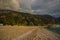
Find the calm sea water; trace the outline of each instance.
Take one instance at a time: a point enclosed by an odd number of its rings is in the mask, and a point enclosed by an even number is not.
[[[55,26],[47,27],[45,28],[56,33],[60,34],[60,25],[53,25]]]

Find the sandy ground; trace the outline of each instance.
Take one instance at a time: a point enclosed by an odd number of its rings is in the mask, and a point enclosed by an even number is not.
[[[25,26],[0,26],[0,40],[60,40],[60,35],[57,34],[47,30],[43,28],[36,27],[32,26],[34,27],[29,26],[25,27],[27,26],[23,27]]]

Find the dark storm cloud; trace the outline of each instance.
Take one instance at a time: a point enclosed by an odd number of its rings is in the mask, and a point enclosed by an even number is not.
[[[32,9],[35,10],[34,12],[36,12],[37,14],[51,14],[51,15],[54,15],[57,14],[58,15],[60,13],[60,0],[35,0],[34,2],[32,2]],[[39,12],[38,10],[40,10]],[[43,10],[41,11],[41,10]],[[36,10],[37,10],[37,11]]]

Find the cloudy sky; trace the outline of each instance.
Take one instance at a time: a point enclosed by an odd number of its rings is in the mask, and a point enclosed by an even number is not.
[[[32,8],[33,12],[37,13],[38,14],[49,14],[55,16],[60,16],[60,0],[33,0],[32,4]]]
[[[60,0],[0,0],[0,7],[3,8],[11,9],[18,10],[26,12],[31,12],[32,10],[33,14],[38,14],[42,15],[43,14],[47,14],[58,17],[60,16]]]
[[[42,14],[49,14],[49,15],[52,15],[52,16],[59,17],[60,16],[60,0],[31,0],[30,1],[28,0],[28,3],[27,0],[25,0],[24,2],[27,2],[23,4],[28,4],[28,6],[31,6],[29,8],[31,8],[32,11],[34,14],[41,14],[42,15]],[[26,7],[24,8],[24,6],[20,7],[24,9],[27,9]],[[23,2],[22,2],[23,3]],[[26,11],[26,10],[25,10]]]

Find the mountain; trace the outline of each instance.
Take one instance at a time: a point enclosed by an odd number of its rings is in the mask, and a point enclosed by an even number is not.
[[[49,15],[34,15],[29,13],[19,12],[11,10],[2,10],[1,8],[0,13],[0,24],[7,25],[17,25],[30,26],[35,26],[44,25],[51,24],[55,24],[56,22],[55,18]]]

